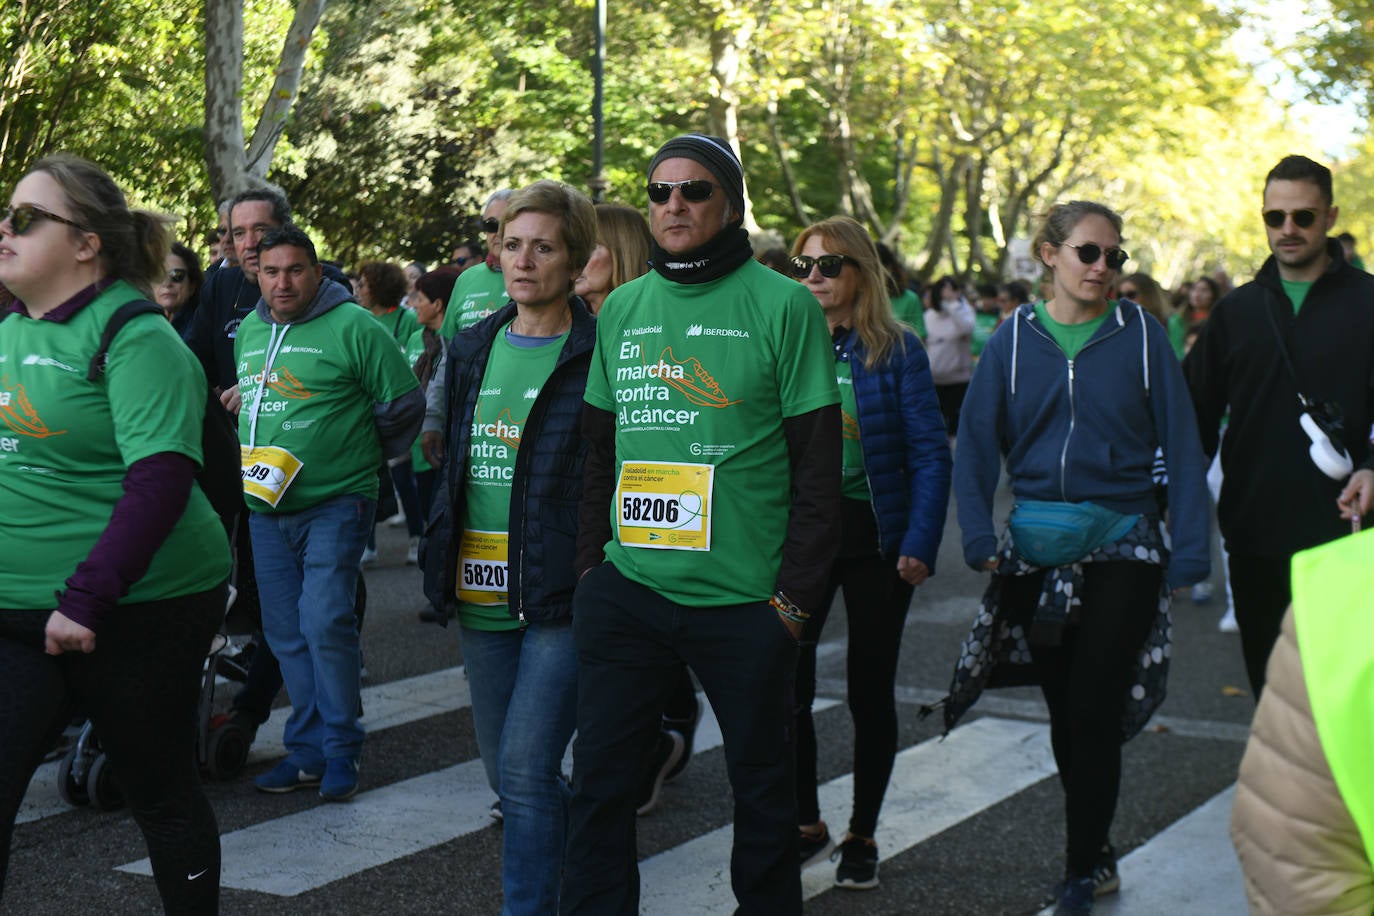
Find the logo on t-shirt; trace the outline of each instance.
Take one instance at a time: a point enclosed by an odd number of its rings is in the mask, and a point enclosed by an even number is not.
[[[18,383],[11,384],[7,376],[0,378],[0,418],[9,430],[20,436],[41,439],[63,434],[67,430],[53,430],[43,421],[27,396],[23,385]],[[10,452],[16,449],[5,449]]]
[[[261,384],[265,381],[268,388],[285,398],[297,400],[305,400],[314,396],[288,368],[279,366],[266,373],[260,373],[253,375],[249,378],[249,382]]]
[[[533,399],[537,398],[540,389],[536,387],[526,388],[524,395],[524,399]]]
[[[686,336],[690,337],[703,336],[728,337],[748,339],[750,336],[748,331],[735,328],[717,328],[705,327],[700,324],[691,324],[686,331]]]

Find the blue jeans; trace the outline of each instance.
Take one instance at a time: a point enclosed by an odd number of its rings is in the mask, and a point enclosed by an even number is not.
[[[500,796],[503,816],[503,915],[556,913],[564,852],[569,790],[561,774],[561,761],[576,725],[577,661],[570,619],[533,623],[523,630],[492,632],[462,628],[462,646],[479,749],[489,780]]]
[[[354,608],[359,560],[374,519],[375,501],[352,495],[333,498],[301,512],[286,514],[251,513],[250,524],[255,567],[261,600],[263,631],[277,660],[294,709],[283,730],[288,759],[301,768],[320,773],[327,758],[358,759],[365,734],[359,722],[360,698],[360,648]]]

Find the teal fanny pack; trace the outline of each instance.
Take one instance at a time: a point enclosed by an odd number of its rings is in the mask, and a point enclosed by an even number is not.
[[[1023,501],[1013,505],[1009,526],[1016,551],[1028,562],[1036,566],[1049,568],[1071,564],[1090,554],[1099,547],[1118,540],[1133,528],[1139,518],[1138,514],[1126,515],[1085,502]]]

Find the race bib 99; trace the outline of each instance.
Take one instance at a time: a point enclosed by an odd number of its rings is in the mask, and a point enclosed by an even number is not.
[[[711,542],[710,507],[715,467],[711,465],[662,462],[627,462],[622,465],[616,493],[617,535],[622,546],[685,550],[709,550]]]
[[[291,484],[295,480],[303,466],[302,462],[286,449],[270,446],[251,448],[241,445],[241,476],[245,495],[254,497],[276,507]]]

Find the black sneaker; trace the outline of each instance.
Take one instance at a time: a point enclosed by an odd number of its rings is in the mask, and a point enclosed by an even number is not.
[[[824,821],[819,821],[820,831],[817,835],[800,830],[799,846],[800,854],[800,868],[804,869],[828,857],[835,846]]]
[[[1102,851],[1099,859],[1090,876],[1093,882],[1093,897],[1097,898],[1118,891],[1120,887],[1120,880],[1115,853],[1113,848],[1109,843]],[[1068,874],[1054,885],[1050,892],[1041,902],[1043,907],[1053,905],[1060,901],[1070,880]]]
[[[1091,913],[1096,895],[1092,876],[1068,878],[1063,882],[1063,888],[1056,904],[1053,916],[1086,916]]]
[[[849,835],[831,858],[838,856],[841,861],[836,872],[835,885],[840,888],[854,890],[867,890],[878,886],[878,849],[874,842]]]
[[[644,778],[637,800],[636,814],[642,816],[648,814],[656,807],[666,774],[676,765],[681,758],[684,750],[684,741],[682,735],[675,731],[660,731],[650,758],[646,763]]]

